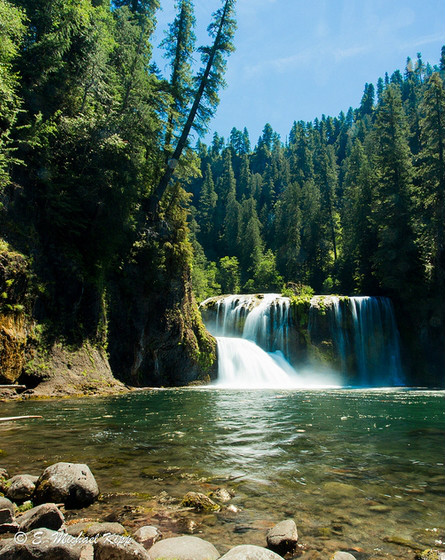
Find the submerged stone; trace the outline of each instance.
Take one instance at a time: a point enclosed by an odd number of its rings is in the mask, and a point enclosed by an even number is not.
[[[283,554],[294,552],[297,546],[298,536],[297,528],[295,522],[290,518],[279,523],[269,530],[266,537],[268,548],[278,553]]]
[[[149,556],[150,560],[216,560],[221,557],[216,548],[210,543],[197,537],[189,536],[181,536],[162,540],[155,544],[149,551]]]
[[[283,557],[272,551],[265,548],[260,547],[251,545],[241,545],[233,548],[220,559],[223,560],[282,560]]]

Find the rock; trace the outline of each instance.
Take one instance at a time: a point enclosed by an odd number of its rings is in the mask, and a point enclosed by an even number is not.
[[[381,504],[377,504],[375,505],[371,505],[369,508],[370,511],[372,511],[380,513],[386,513],[392,510],[391,509],[389,506],[388,506]]]
[[[144,526],[139,528],[134,535],[134,539],[139,543],[143,545],[145,549],[150,549],[155,543],[162,539],[162,535],[161,531],[157,528],[153,526]]]
[[[81,507],[89,505],[95,501],[99,495],[99,489],[95,479],[87,465],[70,463],[59,462],[45,469],[37,482],[35,492],[35,501],[41,503],[50,501],[58,503],[61,502],[70,507]]]
[[[260,547],[251,545],[241,545],[233,548],[219,560],[283,560],[282,556],[279,555],[274,552],[269,550],[265,548]]]
[[[3,487],[3,483],[8,479],[9,479],[9,475],[7,470],[3,468],[0,468],[0,489],[1,491]]]
[[[415,557],[419,560],[445,560],[445,552],[437,550],[432,549],[428,549],[423,551]]]
[[[143,546],[135,541],[130,537],[125,537],[121,535],[114,535],[114,534],[102,536],[94,545],[94,560],[149,560],[150,558],[147,552]]]
[[[233,498],[234,494],[231,493],[231,492],[224,488],[217,488],[216,490],[211,492],[209,495],[210,498],[214,500],[218,500],[220,502],[224,503],[228,502]]]
[[[6,481],[4,485],[6,492],[6,496],[15,502],[19,502],[28,500],[32,497],[35,489],[35,485],[39,477],[27,474],[22,475],[17,475]]]
[[[64,522],[64,516],[54,503],[47,503],[35,507],[27,511],[21,516],[18,518],[19,528],[21,532],[28,532],[38,528],[43,527],[56,531],[61,527]]]
[[[12,522],[0,524],[0,534],[9,533],[15,533],[19,530],[19,526],[16,521],[13,520]]]
[[[15,536],[20,541],[15,543],[14,539],[8,539],[0,550],[0,560],[80,560],[82,550],[85,546],[72,542],[66,542],[68,535],[44,528],[40,528],[27,533],[19,533]]]
[[[323,493],[330,498],[337,499],[342,499],[357,498],[357,488],[352,485],[347,484],[333,481],[334,482],[328,482],[323,485]]]
[[[149,551],[149,560],[217,560],[221,556],[211,543],[197,537],[189,536],[183,536],[162,540],[155,544]]]
[[[196,492],[188,492],[184,497],[181,503],[182,506],[194,508],[195,510],[202,511],[219,511],[221,507],[210,498],[204,494]]]
[[[227,506],[226,511],[233,513],[237,513],[241,510],[239,508],[232,504],[228,505],[230,506]]]
[[[8,499],[0,496],[0,524],[6,523],[10,523],[13,521],[14,513],[14,506],[12,502]]]
[[[338,551],[331,557],[331,560],[356,560],[354,556],[351,554],[346,552]]]
[[[268,548],[278,553],[283,555],[289,552],[294,552],[297,546],[298,536],[297,528],[295,522],[290,518],[279,523],[269,530],[266,537]]]
[[[119,523],[115,522],[105,522],[101,523],[97,522],[81,522],[70,525],[65,529],[67,533],[73,536],[77,536],[82,535],[88,537],[102,536],[108,534],[124,535],[126,531],[124,527]]]

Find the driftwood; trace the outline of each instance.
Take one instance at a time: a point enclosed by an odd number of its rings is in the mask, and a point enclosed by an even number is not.
[[[22,420],[26,419],[39,418],[43,418],[42,416],[36,415],[29,415],[27,416],[7,417],[0,417],[0,422],[4,422]]]
[[[0,389],[26,389],[26,385],[12,384],[8,385],[0,385]]]

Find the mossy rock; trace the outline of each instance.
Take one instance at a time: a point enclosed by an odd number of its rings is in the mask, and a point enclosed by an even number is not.
[[[417,560],[445,560],[445,552],[433,549],[427,549],[422,552],[417,554],[416,556]]]
[[[198,511],[213,512],[220,510],[220,506],[216,503],[210,498],[204,494],[196,492],[188,492],[184,497],[181,503],[182,507],[189,507],[194,509]]]

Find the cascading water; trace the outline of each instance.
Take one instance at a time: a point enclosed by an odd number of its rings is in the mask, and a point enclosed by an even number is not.
[[[267,388],[281,388],[302,386],[296,372],[284,357],[286,353],[290,300],[277,294],[266,294],[259,299],[255,296],[244,295],[228,296],[216,303],[216,317],[214,322],[208,323],[207,328],[217,338],[218,348],[218,385],[234,387]]]
[[[360,386],[392,386],[403,385],[399,337],[391,301],[383,297],[358,297],[314,296],[306,308],[306,326],[303,320],[304,315],[296,315],[295,309],[291,313],[290,299],[276,294],[258,295],[233,295],[220,298],[211,298],[202,304],[204,310],[210,305],[211,313],[207,313],[206,325],[211,333],[217,338],[219,363],[218,384],[239,387],[309,387],[338,385],[338,378],[331,377],[333,368],[342,374],[344,384]],[[332,368],[326,370],[326,363],[332,363]]]
[[[353,332],[356,358],[359,377],[359,384],[364,386],[385,384],[394,385],[403,385],[403,379],[401,363],[399,335],[391,301],[387,298],[381,297],[350,297],[349,301],[353,320]]]

